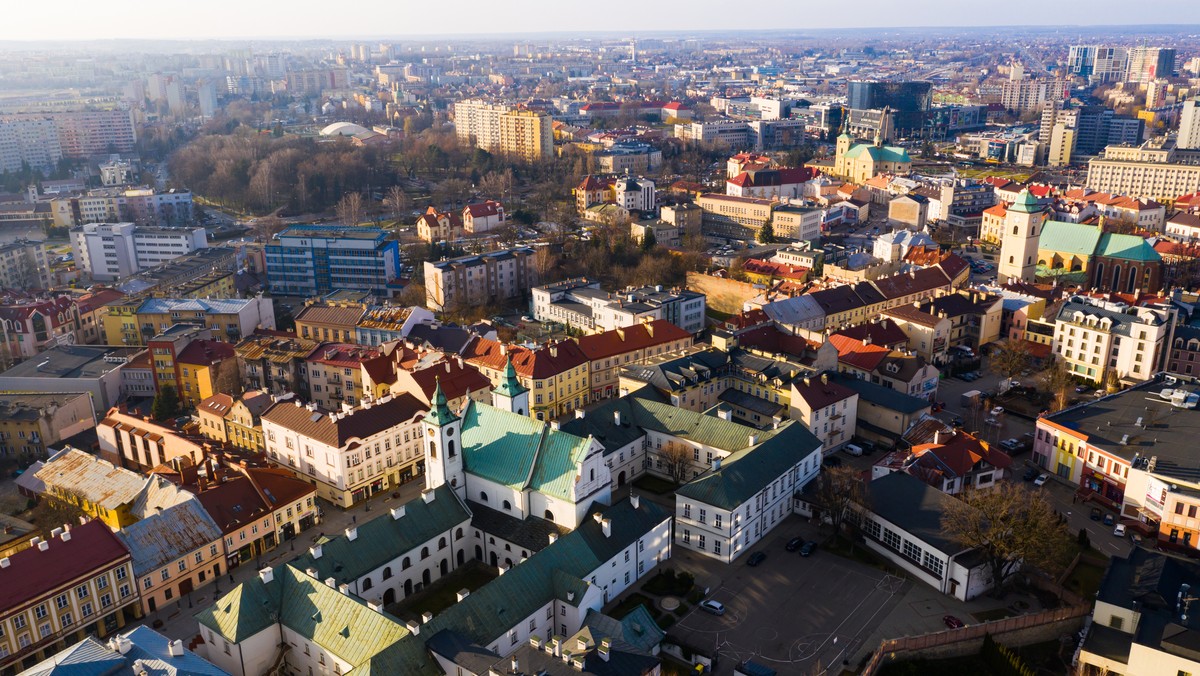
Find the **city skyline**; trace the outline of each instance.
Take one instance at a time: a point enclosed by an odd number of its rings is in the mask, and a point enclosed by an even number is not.
[[[1005,19],[997,24],[993,15],[960,4],[940,0],[922,3],[897,17],[891,5],[880,0],[862,1],[854,15],[833,14],[814,16],[795,11],[795,6],[785,0],[765,0],[756,12],[732,17],[719,11],[724,3],[707,0],[690,5],[692,11],[680,13],[676,6],[641,6],[634,22],[624,13],[574,15],[545,0],[521,2],[521,12],[494,15],[482,1],[470,0],[450,6],[424,6],[418,14],[407,7],[370,0],[353,5],[356,15],[329,21],[330,5],[308,1],[293,3],[285,14],[273,3],[214,0],[201,6],[172,6],[168,17],[158,13],[113,13],[109,7],[79,0],[66,0],[58,21],[42,22],[43,8],[25,4],[8,8],[8,20],[0,28],[0,41],[72,41],[122,39],[181,40],[340,38],[349,39],[382,39],[399,37],[512,35],[563,32],[626,32],[631,34],[653,30],[691,31],[808,30],[868,28],[966,28],[990,26],[1064,26],[1064,30],[1087,27],[1166,23],[1176,27],[1200,22],[1200,6],[1184,0],[1158,0],[1149,12],[1145,5],[1103,0],[1093,3],[1085,17],[1069,5],[1048,5],[1030,0],[1018,0],[1007,5]]]

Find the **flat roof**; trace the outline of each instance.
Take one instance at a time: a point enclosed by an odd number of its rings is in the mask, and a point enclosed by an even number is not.
[[[65,345],[53,347],[16,365],[0,374],[0,378],[97,378],[121,367],[125,361],[144,349],[140,347],[108,346],[100,345]]]

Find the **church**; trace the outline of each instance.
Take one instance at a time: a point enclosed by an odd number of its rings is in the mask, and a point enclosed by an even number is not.
[[[855,183],[862,183],[877,175],[886,173],[897,174],[907,174],[911,172],[912,163],[906,149],[898,146],[888,146],[883,144],[884,135],[878,130],[873,143],[853,143],[854,139],[846,130],[837,139],[833,174]],[[889,119],[886,110],[883,119]]]

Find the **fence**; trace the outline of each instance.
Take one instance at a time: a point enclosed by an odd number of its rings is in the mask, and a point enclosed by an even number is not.
[[[1073,619],[1088,615],[1092,610],[1091,605],[1076,605],[1044,611],[1039,613],[1008,618],[924,635],[885,640],[872,654],[860,672],[861,676],[872,676],[886,660],[894,660],[898,653],[922,651],[956,643],[980,640],[987,634],[995,636]]]

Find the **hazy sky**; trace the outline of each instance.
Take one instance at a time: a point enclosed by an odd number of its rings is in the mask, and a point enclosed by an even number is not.
[[[1009,0],[993,3],[964,0],[860,0],[833,4],[802,0],[758,0],[745,4],[728,0],[661,0],[653,2],[580,2],[576,0],[352,0],[146,0],[116,4],[99,0],[61,0],[45,5],[35,0],[6,0],[0,27],[0,40],[93,39],[124,38],[160,39],[334,37],[362,37],[563,31],[626,31],[837,28],[898,25],[907,26],[1200,24],[1200,3],[1195,0]]]

